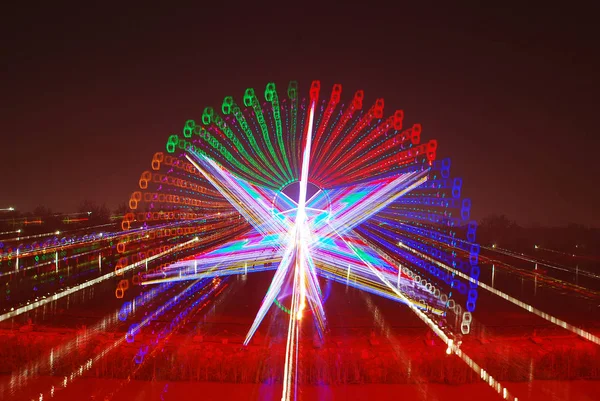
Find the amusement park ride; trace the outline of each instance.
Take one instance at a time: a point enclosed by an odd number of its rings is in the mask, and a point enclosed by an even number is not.
[[[437,160],[437,140],[423,141],[421,124],[406,125],[404,111],[398,110],[385,117],[383,98],[366,107],[361,89],[343,101],[341,84],[324,94],[319,81],[313,81],[305,95],[293,80],[283,95],[270,82],[262,95],[247,88],[240,104],[231,96],[225,97],[220,109],[205,108],[199,121],[187,120],[180,134],[170,135],[165,150],[154,154],[150,168],[140,175],[139,188],[132,194],[119,231],[88,234],[84,237],[51,240],[23,249],[2,249],[12,257],[11,274],[43,266],[57,274],[69,249],[98,259],[99,272],[92,278],[25,305],[0,312],[3,321],[107,280],[117,278],[116,297],[126,299],[131,288],[140,285],[147,291],[136,299],[139,306],[156,292],[178,282],[191,281],[184,291],[210,293],[211,285],[228,276],[272,270],[271,283],[242,344],[248,346],[268,311],[277,306],[287,312],[287,333],[282,400],[295,399],[298,385],[299,345],[303,326],[312,324],[320,337],[329,335],[321,283],[329,279],[404,304],[446,344],[446,353],[456,355],[504,399],[518,399],[460,348],[464,337],[470,334],[475,319],[479,292],[485,291],[599,345],[599,337],[548,314],[480,280],[480,249],[476,237],[476,224],[471,218],[471,201],[464,196],[461,178],[452,177],[450,159]],[[122,340],[131,343],[150,321],[178,301],[176,296],[157,313],[130,327]],[[122,306],[121,315],[127,316],[134,308],[130,301]],[[27,266],[22,258],[44,256]],[[182,319],[200,303],[195,303],[183,311]],[[116,262],[102,262],[110,253]],[[93,365],[92,359],[79,374]]]

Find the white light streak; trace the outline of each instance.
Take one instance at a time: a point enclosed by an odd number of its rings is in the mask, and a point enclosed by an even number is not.
[[[0,315],[0,321],[3,321],[34,309],[74,293],[83,289],[87,288],[104,281],[117,276],[116,270],[109,273],[67,289],[51,296],[18,308]],[[167,250],[140,261],[127,266],[120,270],[119,274],[136,268],[147,262],[163,256],[185,246],[189,245],[197,240],[196,238],[177,245]]]
[[[538,316],[570,331],[590,341],[600,345],[600,338],[584,330],[570,324],[565,321],[555,317],[517,299],[490,286],[483,282],[476,280],[464,273],[432,258],[427,255],[420,252],[401,243],[399,246],[410,251],[411,252],[418,255],[422,258],[429,261],[462,278],[476,284],[480,287]]]
[[[373,273],[379,277],[381,281],[385,283],[397,296],[403,299],[408,306],[422,321],[428,325],[431,329],[448,347],[446,354],[450,349],[450,353],[454,353],[464,361],[475,373],[483,375],[484,370],[455,344],[447,335],[429,316],[419,309],[401,292],[393,286],[385,276],[367,261],[363,259],[364,264],[369,267]],[[514,398],[507,390],[507,399]],[[492,382],[496,382],[490,375],[490,386],[492,386]],[[353,250],[353,245],[349,244],[343,237],[341,237]],[[358,253],[357,256],[362,259]]]

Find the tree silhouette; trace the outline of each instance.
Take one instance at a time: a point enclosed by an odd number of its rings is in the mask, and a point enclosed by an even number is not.
[[[101,206],[94,201],[87,199],[80,203],[77,212],[87,214],[90,224],[104,224],[110,222],[110,211],[104,202]]]

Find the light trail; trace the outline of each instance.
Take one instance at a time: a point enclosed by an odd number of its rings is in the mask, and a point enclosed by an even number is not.
[[[466,244],[470,246],[475,245],[479,245],[481,249],[484,249],[489,251],[498,253],[536,264],[556,270],[573,274],[577,273],[590,278],[600,279],[600,275],[584,270],[577,269],[577,271],[571,267],[561,265],[551,264],[547,261],[533,258],[533,257],[519,253],[506,249],[501,248],[495,245],[491,246],[486,246],[455,237],[451,237],[440,233],[436,233],[437,236],[442,237],[448,240],[457,241]],[[399,226],[408,226],[408,224],[400,222],[396,222]],[[488,258],[492,261],[498,263],[502,263],[502,262]],[[546,249],[544,248],[537,247],[540,249]],[[457,248],[459,249],[463,250],[465,249]]]
[[[408,307],[448,346],[446,353],[449,354],[453,353],[460,357],[463,361],[491,387],[495,389],[499,394],[502,393],[504,399],[518,401],[518,399],[508,392],[507,388],[503,386],[463,351],[459,348],[460,344],[455,344],[453,339],[450,338],[428,315],[412,304],[408,298],[394,286],[391,282],[366,260],[362,260],[380,280],[387,285],[389,289],[405,302]],[[353,249],[352,245],[348,243],[348,246]],[[362,258],[358,252],[357,257]],[[344,241],[346,240],[340,236]]]
[[[212,160],[201,154],[196,154],[197,161],[186,155],[186,157],[255,228],[261,235],[278,238],[274,246],[285,250],[281,256],[281,261],[254,321],[246,337],[245,344],[249,342],[280,290],[288,273],[291,263],[295,263],[296,269],[300,271],[302,279],[298,281],[299,307],[300,312],[304,309],[307,301],[321,330],[325,321],[324,311],[319,297],[319,291],[314,264],[311,254],[328,241],[333,230],[348,232],[356,225],[369,218],[392,202],[426,182],[428,171],[422,169],[390,178],[385,178],[330,191],[338,199],[331,205],[332,212],[328,219],[312,218],[309,225],[308,211],[323,215],[323,208],[318,205],[333,196],[323,189],[318,196],[311,197],[313,204],[307,205],[306,197],[309,169],[309,152],[304,152],[299,201],[294,210],[296,217],[294,221],[287,218],[281,219],[273,219],[273,209],[262,200],[266,194],[270,197],[274,197],[274,192],[254,186],[227,172]],[[167,270],[180,269],[177,273],[171,275],[170,279],[177,280],[197,278],[196,274],[190,275],[186,272],[198,271],[199,265],[204,264],[215,266],[224,262],[229,266],[238,262],[237,256],[232,256],[233,250],[244,252],[245,243],[240,249],[233,245],[226,245],[222,248],[227,251],[218,257],[198,257],[192,260],[172,264]],[[307,123],[306,145],[310,148],[314,109],[314,104]],[[151,282],[161,282],[168,281],[165,272],[164,276],[155,280],[151,278]],[[214,275],[212,268],[200,269]],[[224,267],[225,272],[233,270],[229,267]],[[327,224],[332,219],[333,228]],[[280,211],[279,216],[285,215],[285,211]]]
[[[295,224],[293,231],[295,235],[295,242],[293,246],[295,253],[295,263],[291,311],[289,320],[285,362],[282,401],[288,401],[297,397],[298,363],[298,353],[301,317],[306,304],[307,292],[307,280],[314,284],[309,286],[310,296],[313,311],[317,312],[319,322],[325,322],[324,313],[319,295],[314,285],[316,278],[306,276],[314,274],[314,270],[309,270],[307,266],[310,255],[307,248],[310,232],[306,217],[306,199],[311,147],[313,131],[314,115],[316,100],[312,99],[310,108],[306,137],[306,142],[303,153],[298,203]]]
[[[56,268],[55,271],[58,272],[58,261],[59,259],[58,250],[52,252],[44,252],[47,253],[55,253],[53,260],[48,260],[50,261],[40,263],[25,267],[20,269],[19,272],[22,272],[36,269],[53,264],[55,264]],[[94,249],[60,258],[63,260],[75,259],[84,256],[101,252],[101,251],[114,248],[109,245],[101,248]],[[16,273],[16,271],[6,271],[4,272],[0,272],[0,277],[7,276],[11,275]],[[21,255],[20,258],[22,259],[25,257]]]
[[[466,238],[475,238],[475,231],[470,222],[471,201],[461,196],[462,179],[450,176],[449,160],[436,161],[437,140],[421,143],[421,127],[418,123],[407,129],[402,128],[403,111],[397,110],[393,117],[383,120],[383,99],[378,99],[373,107],[361,113],[365,93],[357,91],[352,101],[334,115],[341,91],[341,85],[336,85],[326,109],[316,107],[321,83],[314,81],[311,86],[309,103],[303,100],[299,109],[296,83],[288,88],[289,108],[280,106],[274,94],[274,83],[269,83],[265,96],[272,105],[273,115],[262,109],[253,88],[246,89],[243,106],[252,107],[254,114],[245,112],[228,96],[220,109],[225,118],[215,109],[206,107],[201,124],[188,119],[182,135],[170,135],[167,146],[168,157],[161,153],[153,159],[153,170],[158,171],[162,162],[207,180],[253,228],[240,238],[222,243],[217,248],[171,264],[161,272],[143,276],[144,284],[247,273],[251,260],[263,270],[275,265],[275,274],[245,339],[245,345],[251,339],[284,286],[292,296],[286,350],[283,399],[287,401],[296,396],[299,328],[308,303],[318,330],[324,322],[317,275],[345,282],[358,288],[405,303],[446,342],[449,353],[455,353],[484,379],[506,398],[513,397],[460,349],[449,326],[442,329],[440,315],[449,310],[470,320],[472,315],[432,283],[419,269],[425,269],[452,288],[454,284],[449,274],[421,258],[398,249],[385,230],[364,231],[382,214],[399,207],[398,219],[413,222],[412,229],[429,228],[442,234],[463,235],[463,228],[467,228]],[[465,266],[462,253],[427,243],[426,239],[409,235],[412,245],[423,245],[424,253]],[[281,191],[295,179],[301,182],[298,204]],[[288,170],[284,171],[271,142],[271,135],[276,135]],[[175,181],[174,175],[157,181],[151,171],[140,185]],[[306,199],[306,187],[309,180],[320,189],[310,199]],[[136,197],[149,204],[157,194],[150,189]],[[477,298],[477,288],[468,288],[469,300]],[[265,169],[257,168],[256,155],[264,162]],[[466,309],[475,310],[475,301],[467,302]],[[457,276],[456,282],[461,290],[467,287]],[[268,133],[271,121],[277,128],[277,132]],[[274,157],[269,162],[263,153],[265,149]],[[476,259],[479,252],[477,247],[468,257]],[[299,150],[295,144],[296,137],[304,141]],[[291,170],[285,155],[293,155]],[[252,156],[245,150],[249,145],[254,151]],[[436,233],[424,234],[436,241]],[[315,120],[317,124],[315,139],[312,131]],[[397,267],[399,257],[403,260],[401,269]],[[281,127],[289,128],[289,132],[282,132]],[[254,240],[262,235],[264,242]],[[296,126],[303,127],[298,135]]]
[[[208,215],[203,218],[186,221],[180,221],[157,225],[148,228],[144,227],[140,227],[121,232],[121,231],[104,233],[103,232],[90,234],[91,238],[83,239],[70,238],[64,243],[56,242],[46,247],[30,250],[25,252],[21,252],[22,257],[43,252],[53,252],[56,250],[63,250],[82,245],[89,244],[102,240],[106,241],[127,239],[125,243],[144,240],[148,235],[166,228],[173,228],[182,225],[200,223],[204,223],[207,219],[211,220],[220,217],[226,218],[231,217],[230,214],[221,216],[216,214]],[[0,259],[15,257],[16,251],[0,254]]]
[[[589,255],[576,254],[572,252],[565,252],[540,246],[536,245],[535,244],[535,249],[565,256],[573,258],[580,259],[597,262],[600,261],[600,258]],[[576,248],[579,248],[579,245],[575,245]],[[547,262],[550,263],[552,262]]]
[[[108,354],[117,348],[127,340],[129,334],[129,330],[125,335],[120,336],[111,344],[102,350],[92,358],[87,359],[84,363],[74,370],[67,376],[65,376],[62,382],[62,389],[66,388],[71,383],[80,377]],[[168,300],[149,316],[145,317],[136,327],[138,332],[149,323],[154,320],[154,316],[161,314],[166,310],[171,309],[172,307],[180,302],[182,297],[199,282],[196,282],[191,284],[176,295]],[[49,397],[54,397],[55,393],[55,386],[51,386],[50,390],[40,394],[40,399],[43,399],[43,394],[47,393]]]
[[[52,372],[55,364],[60,363],[64,357],[76,351],[78,347],[85,345],[95,337],[100,334],[110,329],[114,329],[119,322],[119,314],[123,307],[119,307],[114,311],[107,314],[98,322],[82,331],[77,331],[75,337],[68,341],[59,345],[52,347],[50,351],[43,356],[38,358],[34,361],[29,361],[26,366],[22,368],[17,372],[11,373],[11,377],[8,386],[8,392],[13,394],[21,388],[26,385],[44,370],[50,369]],[[138,307],[152,300],[171,287],[167,285],[155,287],[155,288],[135,298],[143,301],[138,301]],[[4,394],[4,386],[0,386],[0,394]]]
[[[17,234],[21,232],[21,229],[16,230],[10,231],[0,232],[0,235],[7,235],[17,233]]]
[[[37,301],[31,303],[0,315],[0,321],[12,318],[19,315],[62,298],[79,291],[115,277],[118,275],[116,271],[113,271],[109,273],[60,292],[41,300]],[[126,266],[120,270],[119,274],[120,274],[133,269],[155,259],[162,257],[176,250],[187,246],[199,240],[195,238],[185,242],[174,246],[170,249],[135,263]]]
[[[42,238],[50,236],[60,235],[62,233],[59,231],[52,231],[54,232],[50,232],[41,234],[25,236],[22,237],[20,236],[3,240],[3,242],[13,242],[32,239],[38,238]],[[16,232],[19,233],[23,230],[18,229]]]
[[[155,340],[146,347],[154,346],[150,352],[146,349],[144,354],[141,355],[141,360],[137,359],[140,354],[141,348],[134,358],[137,366],[131,373],[127,380],[120,382],[118,387],[113,389],[109,396],[104,396],[104,401],[112,399],[117,392],[119,392],[144,365],[147,360],[152,357],[158,352],[163,349],[164,344],[168,342],[171,337],[184,325],[188,316],[190,318],[202,311],[207,304],[198,305],[212,295],[217,296],[227,287],[227,284],[218,286],[214,286],[209,283],[199,290],[201,291],[209,287],[206,293],[195,292],[201,295],[175,316],[170,322],[170,324],[164,326],[156,335]],[[189,287],[183,291],[188,292],[192,287],[201,282],[199,279]]]
[[[582,286],[577,283],[568,282],[546,275],[538,277],[536,270],[529,270],[517,267],[493,258],[479,254],[479,260],[487,262],[494,265],[513,270],[526,275],[530,280],[532,276],[537,281],[538,279],[553,288],[561,290],[568,289],[575,291],[586,297],[598,297],[600,293],[591,289]],[[435,233],[437,238],[433,238],[421,241],[432,243],[436,243],[453,251],[464,252],[468,254],[468,250],[457,246],[451,246],[450,241],[456,241],[471,246],[475,246],[479,244],[462,239],[441,234],[442,233]],[[523,259],[537,264],[551,268],[555,268],[573,274],[577,277],[580,271],[577,267],[575,270],[564,267],[562,268],[545,264],[535,259]],[[505,254],[503,251],[510,252],[507,256],[513,256],[521,258],[522,256],[507,250],[503,250],[497,247],[489,247],[481,246],[481,248],[494,252]],[[593,273],[581,270],[583,276],[594,278],[600,277]],[[397,224],[404,227],[409,226],[405,223],[399,222]],[[373,221],[383,221],[386,219],[376,218]],[[442,238],[446,239],[449,242],[441,241]],[[422,237],[424,234],[416,234]]]
[[[570,331],[585,339],[600,345],[600,338],[584,330],[572,325],[561,319],[555,317],[540,310],[490,286],[483,282],[474,279],[458,270],[453,268],[399,242],[400,247],[420,256],[421,257],[454,274],[477,285],[493,294],[498,296],[525,310],[538,316],[552,323]]]
[[[563,265],[550,264],[549,262],[542,260],[533,258],[533,257],[497,247],[490,247],[482,246],[482,248],[502,254],[508,256],[518,259],[536,264],[542,266],[555,270],[566,272],[573,274],[576,274],[576,269],[571,267],[561,266]],[[582,270],[577,268],[577,274],[587,277],[595,279],[600,279],[600,274],[596,274],[592,272],[586,270]]]

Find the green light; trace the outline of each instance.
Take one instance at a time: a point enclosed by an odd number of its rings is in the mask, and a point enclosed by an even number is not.
[[[265,155],[259,147],[249,126],[240,108],[234,103],[233,104],[232,108],[234,116],[238,122],[238,123],[245,134],[252,148],[264,164],[266,166],[274,173],[277,175],[279,183],[284,180],[278,173],[271,163],[267,160]]]
[[[178,143],[179,141],[179,137],[176,135],[171,135],[168,140],[166,147],[168,153],[174,153],[175,151],[175,147]]]
[[[297,120],[298,105],[297,100],[297,89],[298,85],[296,81],[290,81],[288,85],[288,96],[291,100],[290,109],[290,117],[291,123],[289,133],[290,138],[291,136],[291,147],[292,151],[290,156],[291,156],[293,165],[297,167],[298,163],[297,156],[293,150],[297,148],[296,140],[297,136],[296,134]],[[295,176],[297,176],[297,170]]]
[[[228,115],[231,114],[232,110],[233,103],[233,97],[229,96],[227,96],[226,98],[225,96],[222,106],[222,111],[224,115]]]
[[[247,88],[244,95],[243,100],[243,102],[244,106],[249,107],[251,107],[253,102],[253,100],[255,97],[254,89],[252,88]]]
[[[297,99],[297,90],[298,86],[297,81],[290,81],[288,85],[288,91],[287,91],[289,99]]]
[[[231,154],[223,144],[218,141],[218,139],[213,136],[203,127],[199,127],[198,134],[204,140],[213,148],[232,166],[236,167],[247,175],[254,178],[252,181],[258,185],[266,185],[273,186],[274,184],[270,182],[261,175],[256,175],[245,165],[235,158]],[[205,155],[210,158],[205,152],[195,146],[190,142],[180,139],[176,136],[178,140],[178,144],[180,148],[185,150],[190,153],[196,153]],[[258,184],[257,180],[263,182]],[[211,159],[215,160],[212,156]]]
[[[192,138],[191,137],[196,126],[195,121],[193,120],[187,120],[183,130],[183,133],[184,137],[188,138]]]
[[[203,125],[207,125],[206,126],[211,124],[214,114],[214,109],[211,107],[206,107],[202,115],[202,121]]]
[[[289,178],[284,170],[283,166],[280,161],[271,142],[268,130],[263,113],[258,100],[254,94],[254,89],[248,88],[244,97],[244,104],[248,103],[247,102],[247,98],[251,92],[252,96],[250,101],[261,130],[263,137],[263,139],[267,146],[269,153],[279,169],[281,171],[286,175],[286,178]],[[275,172],[281,180],[285,180],[276,170]]]
[[[265,90],[265,98],[268,102],[272,102],[273,100],[273,95],[276,94],[275,84],[273,83],[268,83]]]
[[[271,185],[276,186],[277,179],[260,166],[257,162],[246,150],[243,146],[239,139],[227,125],[223,119],[219,115],[215,113],[213,119],[216,125],[224,132],[226,136],[234,145],[240,154],[254,166],[271,180],[272,180]]]
[[[275,121],[276,135],[279,146],[282,156],[287,168],[288,177],[293,177],[294,175],[291,168],[285,148],[283,141],[283,137],[282,128],[280,108],[277,94],[276,90],[275,83],[268,83],[266,87],[265,93],[265,97],[267,101],[271,102],[272,105],[273,115]]]

